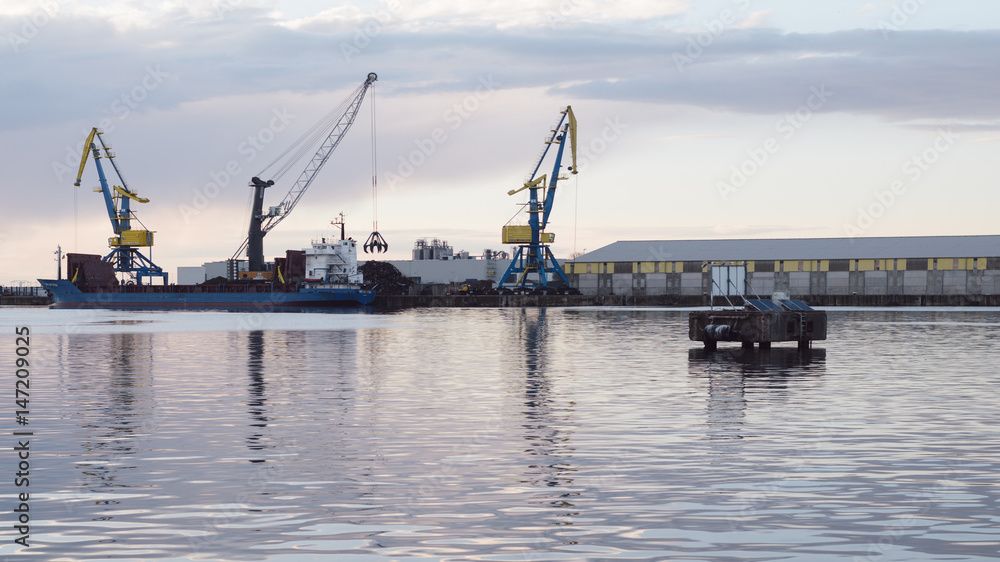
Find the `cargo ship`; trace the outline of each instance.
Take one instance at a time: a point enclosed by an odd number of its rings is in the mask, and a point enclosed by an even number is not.
[[[365,287],[357,265],[357,245],[354,239],[329,240],[322,238],[312,242],[311,248],[300,251],[288,250],[284,258],[275,258],[273,272],[236,272],[235,279],[219,277],[197,284],[138,285],[118,282],[112,265],[97,255],[67,254],[67,270],[72,279],[38,279],[50,296],[55,308],[177,308],[200,309],[244,309],[263,310],[324,307],[357,307],[371,304],[375,298],[375,291]],[[232,261],[232,269],[238,269],[238,262]]]

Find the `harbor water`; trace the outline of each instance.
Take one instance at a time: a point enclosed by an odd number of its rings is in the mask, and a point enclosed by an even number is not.
[[[30,406],[20,420],[15,416],[14,369],[6,369],[8,397],[2,458],[5,531],[0,555],[45,560],[154,559],[181,560],[682,560],[791,561],[992,560],[1000,557],[1000,377],[996,357],[1000,336],[1000,309],[829,310],[829,338],[803,354],[793,344],[749,352],[732,343],[709,355],[687,337],[687,310],[607,308],[527,309],[414,309],[391,314],[69,311],[40,308],[0,309],[4,364],[16,360],[15,328],[30,328]],[[29,547],[16,543],[20,492],[30,492]],[[19,443],[30,446],[30,484],[15,487]]]

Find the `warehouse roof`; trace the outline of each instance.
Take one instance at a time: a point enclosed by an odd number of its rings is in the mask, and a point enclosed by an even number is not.
[[[578,257],[575,262],[629,262],[696,261],[775,260],[870,259],[1000,257],[1000,235],[976,235],[972,236],[942,236],[782,239],[667,240],[619,241]]]

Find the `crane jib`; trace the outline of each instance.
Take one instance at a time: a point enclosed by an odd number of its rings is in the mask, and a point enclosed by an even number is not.
[[[369,73],[365,81],[350,98],[346,108],[319,147],[287,194],[278,205],[273,206],[274,212],[263,214],[263,190],[274,183],[272,179],[264,181],[256,178],[250,183],[255,190],[248,237],[234,256],[234,260],[245,247],[251,272],[263,270],[264,264],[262,241],[265,235],[287,217],[295,207],[355,121],[365,95],[377,78],[376,73]]]

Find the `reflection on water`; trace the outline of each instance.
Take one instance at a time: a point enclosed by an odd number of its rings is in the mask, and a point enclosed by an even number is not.
[[[573,485],[573,475],[575,471],[572,464],[573,450],[570,429],[574,423],[572,403],[561,409],[552,395],[552,383],[547,372],[548,353],[547,346],[549,325],[546,321],[546,309],[521,310],[516,321],[516,330],[522,343],[524,362],[524,394],[523,411],[525,419],[523,437],[529,445],[525,451],[529,456],[523,483],[536,489],[559,488],[545,491],[540,498],[532,502],[559,510],[555,517],[537,521],[541,525],[572,525],[574,517],[578,515],[573,502],[580,492],[565,488]]]
[[[254,431],[247,439],[247,446],[251,451],[260,450],[265,448],[261,442],[263,428],[267,427],[267,417],[265,407],[267,401],[264,374],[264,333],[259,330],[252,330],[247,335],[248,362],[247,369],[249,377],[248,390],[248,405],[251,428],[262,428]],[[249,462],[256,463],[262,463],[265,459],[253,458]]]
[[[798,374],[807,374],[815,370],[810,366],[822,366],[826,359],[826,348],[809,348],[801,350],[790,347],[775,347],[768,349],[745,349],[740,346],[721,347],[714,351],[706,351],[703,347],[693,348],[688,351],[689,363],[693,373],[698,371],[698,364],[732,365],[744,376],[760,375],[773,378],[780,378]]]
[[[822,348],[773,347],[769,349],[746,349],[734,346],[724,346],[710,352],[701,347],[688,350],[688,365],[691,376],[707,381],[707,421],[709,439],[743,439],[743,429],[748,405],[746,396],[748,389],[764,389],[768,403],[785,397],[797,378],[810,377],[821,375],[825,366],[826,350]],[[732,450],[723,448],[727,453]]]
[[[687,340],[686,311],[645,309],[426,309],[386,315],[250,315],[91,313],[72,332],[33,330],[32,419],[33,447],[32,548],[17,553],[42,559],[191,559],[230,560],[341,559],[391,560],[421,557],[443,560],[721,559],[742,560],[985,560],[998,554],[1000,443],[995,395],[1000,376],[993,365],[1000,320],[998,311],[830,311],[830,339],[808,352],[778,346],[766,351],[724,347],[709,355]],[[10,322],[55,327],[47,309]]]
[[[82,338],[69,344],[71,360],[68,366],[70,373],[83,373],[69,384],[76,399],[74,415],[87,421],[81,425],[84,437],[80,442],[84,457],[99,458],[99,461],[84,461],[76,464],[86,485],[92,489],[121,486],[119,475],[123,471],[135,468],[129,460],[141,449],[138,441],[149,431],[155,402],[152,375],[152,336],[148,334],[118,333]],[[105,504],[117,504],[116,500],[104,500]]]
[[[535,458],[529,468],[530,484],[538,486],[558,486],[572,470],[565,461],[571,458],[570,433],[561,429],[572,426],[572,407],[557,411],[551,396],[551,383],[546,372],[546,309],[530,312],[538,316],[530,318],[527,311],[521,311],[518,328],[524,347],[523,354],[525,362],[525,389],[524,393],[525,439],[530,446],[524,451]]]

